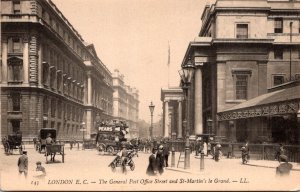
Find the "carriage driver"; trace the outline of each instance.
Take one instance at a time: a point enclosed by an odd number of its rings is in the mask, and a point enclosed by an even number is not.
[[[50,132],[47,136],[46,141],[46,145],[52,145],[54,142],[52,138],[51,139],[51,135]]]

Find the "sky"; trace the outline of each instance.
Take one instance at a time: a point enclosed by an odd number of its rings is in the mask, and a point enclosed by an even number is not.
[[[150,115],[149,105],[152,100],[155,107],[153,118],[154,123],[158,121],[162,114],[162,102],[160,99],[161,89],[170,86],[179,86],[179,82],[180,78],[178,72],[189,43],[197,37],[201,26],[201,15],[206,4],[207,0],[52,0],[58,8],[83,38],[87,42],[94,44],[97,54],[100,59],[112,73],[116,68],[124,75],[125,84],[135,87],[139,90],[139,117],[147,122],[150,122]],[[170,64],[168,69],[168,43],[170,46]]]

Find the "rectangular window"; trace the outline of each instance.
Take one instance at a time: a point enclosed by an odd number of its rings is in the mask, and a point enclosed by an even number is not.
[[[236,99],[240,100],[241,99],[247,99],[247,95],[248,83],[248,76],[246,75],[236,75]]]
[[[283,59],[283,49],[280,47],[275,47],[274,50],[274,59]]]
[[[248,24],[237,24],[236,37],[237,38],[244,38],[242,39],[248,38]]]
[[[20,53],[22,51],[21,48],[21,42],[20,38],[13,38],[12,41],[12,52],[15,53]]]
[[[20,120],[11,120],[11,124],[13,133],[19,133],[20,131]]]
[[[13,1],[13,14],[20,14],[21,12],[21,10],[20,1]]]
[[[55,117],[56,115],[56,100],[52,99],[51,102],[51,117]]]
[[[13,58],[8,59],[8,77],[9,81],[16,82],[20,82],[22,81],[23,67],[23,60],[22,60],[18,58],[13,57]]]
[[[20,94],[16,93],[12,95],[12,107],[13,111],[20,111]]]
[[[284,83],[284,76],[282,75],[274,75],[273,78],[273,86],[276,86]]]
[[[300,74],[295,74],[295,80],[300,80]]]
[[[282,33],[283,31],[283,19],[281,18],[275,18],[274,23],[274,33]]]

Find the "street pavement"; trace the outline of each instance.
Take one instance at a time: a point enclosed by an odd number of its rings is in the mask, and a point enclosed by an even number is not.
[[[299,181],[300,177],[300,165],[293,162],[293,169],[289,177],[276,177],[275,170],[279,163],[275,161],[251,160],[247,165],[243,165],[240,159],[231,159],[221,158],[219,162],[215,162],[211,157],[205,157],[204,162],[204,170],[200,171],[200,159],[191,154],[190,163],[190,169],[184,169],[182,163],[176,168],[179,153],[175,153],[175,167],[167,167],[162,175],[152,177],[146,176],[146,169],[148,165],[149,153],[139,152],[139,157],[134,157],[135,166],[135,170],[131,171],[129,167],[126,175],[122,173],[120,167],[117,168],[116,172],[112,172],[108,164],[116,157],[108,155],[101,155],[95,150],[83,150],[76,147],[70,150],[68,146],[65,147],[65,163],[61,163],[61,156],[56,156],[56,163],[45,164],[46,159],[44,155],[37,152],[30,145],[25,147],[28,152],[29,164],[29,174],[26,180],[18,175],[17,162],[19,155],[5,156],[2,147],[0,151],[1,155],[1,190],[33,190],[37,191],[46,190],[78,190],[82,191],[91,190],[165,190],[243,190],[293,190],[300,189]],[[36,161],[41,161],[46,170],[47,174],[45,179],[37,179],[33,176],[35,173]],[[168,161],[171,166],[171,154]]]

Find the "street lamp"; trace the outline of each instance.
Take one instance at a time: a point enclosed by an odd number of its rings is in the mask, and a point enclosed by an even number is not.
[[[182,69],[178,71],[182,81],[182,88],[185,94],[186,108],[185,123],[186,121],[186,131],[185,138],[186,136],[185,150],[185,154],[184,169],[189,169],[190,167],[190,146],[189,137],[190,127],[190,123],[188,119],[189,115],[189,111],[188,94],[189,89],[194,73],[194,66],[192,63],[190,57],[186,65],[182,66]]]
[[[153,106],[152,100],[149,106],[150,111],[151,115],[151,119],[150,132],[150,137],[152,141],[153,135],[153,114],[155,106],[154,104]]]
[[[292,41],[292,30],[293,22],[290,22],[290,55],[289,53],[290,58],[289,61],[290,59],[289,64],[289,68],[290,66],[289,73],[290,73],[289,76],[289,81],[293,80],[292,79],[292,43],[291,45]]]

